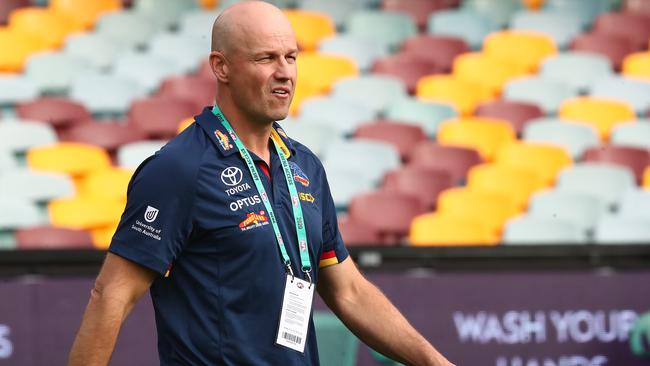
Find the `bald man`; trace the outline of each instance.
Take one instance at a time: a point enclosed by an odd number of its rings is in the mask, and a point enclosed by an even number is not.
[[[193,124],[140,166],[129,184],[127,205],[95,284],[69,358],[69,365],[107,365],[122,323],[140,297],[150,289],[156,317],[160,363],[166,365],[319,365],[318,354],[311,313],[314,288],[343,322],[368,345],[407,365],[452,365],[413,328],[383,294],[360,274],[343,246],[336,219],[336,212],[322,165],[310,150],[288,137],[275,121],[286,118],[295,88],[298,47],[292,27],[280,10],[264,2],[244,2],[226,9],[214,23],[210,65],[218,83],[216,104],[205,108]]]

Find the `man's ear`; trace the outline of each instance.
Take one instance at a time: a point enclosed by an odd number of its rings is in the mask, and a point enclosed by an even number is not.
[[[225,57],[222,52],[216,51],[211,51],[209,61],[213,74],[216,76],[217,80],[223,83],[227,83],[229,79],[228,68]]]

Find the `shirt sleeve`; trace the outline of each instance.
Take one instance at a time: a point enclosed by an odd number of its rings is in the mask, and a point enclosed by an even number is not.
[[[323,251],[320,258],[319,264],[319,268],[322,268],[340,263],[349,256],[348,252],[344,244],[339,230],[335,206],[333,200],[326,175],[323,169],[321,182],[322,188],[322,199],[323,203],[322,207],[323,219]]]
[[[179,255],[191,232],[192,226],[192,210],[195,193],[195,175],[188,163],[184,164],[168,154],[159,154],[148,159],[137,169],[129,184],[126,207],[110,246],[109,251],[164,275],[174,259]]]

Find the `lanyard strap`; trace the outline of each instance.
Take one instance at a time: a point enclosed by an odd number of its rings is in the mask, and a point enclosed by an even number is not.
[[[284,265],[289,273],[294,274],[291,265],[291,261],[286,249],[277,221],[276,217],[271,204],[253,161],[248,151],[243,143],[238,137],[232,127],[216,104],[212,110],[212,112],[228,132],[233,140],[240,154],[246,163],[255,185],[268,213],[282,257]],[[276,140],[272,138],[273,143],[280,159],[284,174],[290,194],[295,225],[297,234],[302,270],[311,282],[311,278],[309,274],[311,270],[311,264],[308,249],[308,244],[303,215],[298,194],[292,172],[286,157]]]

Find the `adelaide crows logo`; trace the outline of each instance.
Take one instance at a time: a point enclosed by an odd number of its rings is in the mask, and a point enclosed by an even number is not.
[[[308,187],[310,183],[309,179],[307,176],[295,162],[289,162],[293,175],[295,181],[301,184],[305,187]]]

